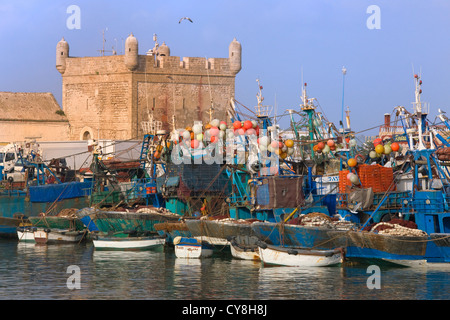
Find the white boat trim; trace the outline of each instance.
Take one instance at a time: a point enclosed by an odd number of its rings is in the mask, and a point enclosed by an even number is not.
[[[128,238],[100,238],[93,240],[93,244],[95,248],[100,249],[138,249],[151,248],[162,247],[165,242],[165,238],[159,238],[137,237],[133,238],[132,236]]]
[[[29,230],[24,230],[23,232],[18,230],[17,233],[19,243],[20,242],[35,242],[34,232]]]
[[[339,250],[311,250],[303,248],[284,248],[273,246],[264,246],[264,248],[260,246],[259,249],[259,253],[261,260],[264,264],[300,267],[311,267],[330,266],[339,264],[343,262],[343,253]],[[289,253],[288,249],[293,251],[297,251],[297,254]]]
[[[244,260],[261,261],[259,253],[259,248],[256,247],[254,251],[249,250],[245,250],[237,246],[233,245],[233,243],[230,243],[230,250],[233,257],[239,259]]]

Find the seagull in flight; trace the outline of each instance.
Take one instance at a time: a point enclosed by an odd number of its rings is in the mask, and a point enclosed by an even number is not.
[[[187,20],[191,22],[192,23],[194,22],[188,17],[184,17],[180,19],[179,22],[180,24],[183,20]]]

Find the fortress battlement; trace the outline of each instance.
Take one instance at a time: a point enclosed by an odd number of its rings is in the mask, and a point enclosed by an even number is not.
[[[63,38],[56,46],[56,67],[62,76],[62,108],[70,123],[70,140],[91,139],[108,139],[117,140],[137,138],[143,135],[141,122],[147,121],[151,112],[155,120],[162,121],[165,129],[189,125],[198,120],[205,122],[209,121],[211,109],[214,113],[214,117],[227,120],[226,109],[234,96],[236,75],[241,69],[241,45],[235,39],[229,44],[228,58],[185,57],[171,56],[169,47],[164,43],[160,46],[156,43],[154,48],[143,55],[139,53],[138,40],[132,34],[125,40],[124,55],[108,55],[93,57],[70,57],[69,52],[69,45]]]
[[[68,57],[65,62],[66,66],[63,76],[98,75],[104,74],[127,73],[135,72],[138,73],[161,74],[177,74],[181,75],[196,74],[230,76],[235,76],[235,72],[230,71],[230,63],[228,58],[212,58],[190,57],[164,56],[157,59],[151,56],[139,55],[139,65],[136,70],[130,71],[124,63],[124,55],[115,55],[111,56],[87,57]]]

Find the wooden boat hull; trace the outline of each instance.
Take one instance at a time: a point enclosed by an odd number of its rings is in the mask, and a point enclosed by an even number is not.
[[[379,234],[368,232],[351,231],[347,234],[348,238],[348,244],[346,248],[346,257],[350,260],[378,260],[405,266],[423,263],[426,259],[426,253],[428,242],[428,236],[419,237],[403,236],[398,236]]]
[[[34,239],[37,244],[49,244],[72,243],[78,243],[82,241],[86,233],[82,231],[76,231],[56,229],[44,229],[38,228],[34,233]]]
[[[8,238],[17,239],[17,228],[24,219],[16,216],[19,212],[24,218],[33,217],[43,212],[47,212],[50,206],[52,207],[52,212],[60,212],[61,210],[75,208],[83,208],[89,205],[88,197],[65,199],[55,202],[33,202],[28,200],[26,192],[15,190],[12,190],[0,193],[0,208],[2,208],[0,216],[0,238]]]
[[[174,214],[167,214],[161,213],[155,208],[150,212],[133,212],[113,211],[97,210],[90,208],[84,208],[76,213],[77,215],[87,228],[91,231],[97,231],[105,234],[113,232],[127,232],[131,230],[135,230],[141,232],[155,232],[155,224],[172,221],[173,222],[178,221],[180,217]]]
[[[241,237],[237,236],[233,237],[229,240],[230,246],[230,250],[233,257],[237,259],[245,260],[260,261],[259,250],[257,243],[259,240],[255,237]]]
[[[32,225],[39,228],[62,229],[67,229],[80,231],[84,231],[86,228],[79,218],[74,217],[60,216],[45,216],[43,217],[28,217],[28,219]]]
[[[35,242],[34,232],[35,232],[37,228],[32,226],[28,226],[24,227],[22,226],[17,228],[17,235],[19,242]]]
[[[262,222],[254,222],[251,226],[255,236],[269,244],[277,246],[298,247],[313,248],[327,250],[346,246],[346,230],[338,230],[317,226],[305,226],[274,223]]]
[[[165,243],[165,239],[161,237],[127,237],[123,238],[119,237],[99,237],[93,240],[93,244],[96,249],[123,250],[142,250],[162,248]]]
[[[431,257],[432,254],[430,252],[430,256],[428,259],[429,262],[445,262],[449,263],[450,261],[450,233],[434,233],[429,235],[432,241],[434,246],[434,250],[432,251],[436,253]]]
[[[186,220],[186,225],[193,237],[204,239],[213,244],[224,246],[229,245],[228,238],[235,236],[253,236],[254,234],[251,227],[255,220],[236,220],[232,219],[210,220],[193,219],[191,220]]]
[[[160,236],[165,236],[166,238],[166,243],[170,245],[173,245],[173,240],[177,237],[185,237],[189,238],[193,236],[192,235],[184,222],[177,221],[175,222],[170,222],[156,223],[154,226],[155,229]]]
[[[291,248],[266,245],[266,246],[259,246],[259,254],[261,261],[265,264],[298,267],[316,267],[331,266],[341,264],[344,258],[343,249],[327,250],[315,250],[293,247]]]
[[[194,259],[206,258],[211,257],[214,251],[212,245],[211,245],[205,241],[203,241],[193,238],[176,237],[174,240],[175,254],[177,258]]]

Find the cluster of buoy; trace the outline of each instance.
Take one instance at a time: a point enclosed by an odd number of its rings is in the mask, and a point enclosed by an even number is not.
[[[283,159],[294,154],[294,141],[291,139],[282,140],[284,139],[273,140],[267,135],[260,136],[261,130],[256,120],[234,121],[231,126],[227,125],[226,121],[222,121],[215,119],[204,126],[201,122],[197,122],[191,127],[189,126],[184,129],[178,130],[172,133],[170,139],[175,145],[184,142],[189,147],[193,149],[202,148],[209,144],[218,142],[219,140],[232,139],[241,136],[253,137],[257,142],[260,152],[269,152],[274,153]]]
[[[292,139],[280,140],[282,139],[276,140],[272,140],[267,136],[262,136],[257,139],[258,146],[261,152],[266,152],[274,153],[282,159],[284,159],[294,154],[294,142]]]
[[[250,136],[254,135],[258,136],[259,134],[260,129],[258,124],[255,120],[251,121],[250,120],[240,121],[236,120],[233,124],[233,132],[235,136],[241,135],[245,135]]]
[[[336,149],[336,144],[334,140],[330,139],[328,141],[324,142],[319,142],[315,145],[313,147],[313,152],[318,153],[322,153],[326,154],[332,151],[335,151]]]
[[[337,151],[342,148],[343,148],[342,144],[339,144],[332,139],[328,139],[327,141],[321,141],[314,145],[313,148],[313,152],[319,154],[327,154],[331,152],[332,151]],[[356,147],[357,143],[357,141],[353,138],[346,138],[345,140],[349,147],[351,148]]]
[[[380,158],[383,155],[388,155],[392,153],[392,152],[396,152],[401,151],[401,145],[396,142],[388,142],[384,144],[383,145],[382,139],[378,138],[373,141],[374,149],[369,152],[369,157],[372,159]]]
[[[225,134],[227,127],[226,121],[221,121],[218,119],[214,119],[209,123],[204,126],[201,122],[197,122],[192,126],[188,126],[184,129],[179,130],[172,133],[171,139],[174,144],[177,144],[183,141],[189,146],[194,149],[196,149],[200,147],[202,143],[204,144],[215,143],[221,139],[225,139]]]

